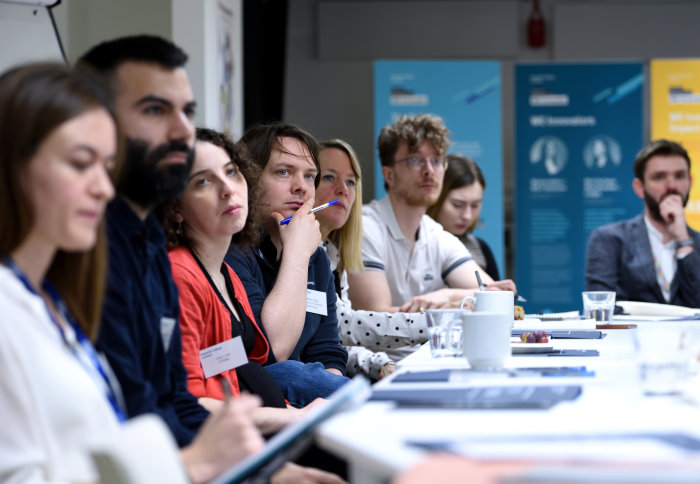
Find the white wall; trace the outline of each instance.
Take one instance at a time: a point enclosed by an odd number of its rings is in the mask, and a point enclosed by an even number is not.
[[[221,103],[220,72],[221,67],[217,39],[219,33],[219,9],[224,8],[233,13],[234,31],[232,35],[235,61],[233,102],[234,114],[232,134],[237,137],[242,133],[243,96],[242,91],[242,63],[241,0],[63,0],[53,10],[59,32],[65,48],[68,61],[72,63],[91,47],[102,41],[122,36],[143,33],[157,35],[170,39],[183,48],[189,55],[187,70],[198,106],[195,121],[197,125],[221,129],[220,110]]]
[[[0,47],[0,72],[14,65],[31,61],[62,60],[61,50],[53,29],[47,8],[41,5],[11,3],[0,0]]]
[[[67,18],[66,26],[67,30],[60,31],[63,39],[67,40],[64,45],[69,62],[73,62],[92,46],[102,41],[125,35],[148,33],[162,36],[166,38],[172,38],[172,28],[171,21],[172,13],[171,0],[62,0],[61,4],[54,8]]]

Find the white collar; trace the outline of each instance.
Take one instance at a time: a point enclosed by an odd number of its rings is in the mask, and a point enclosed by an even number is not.
[[[674,240],[672,239],[665,243],[663,242],[664,234],[657,229],[651,222],[645,214],[644,216],[644,220],[648,233],[650,237],[654,237],[658,243],[665,247],[674,247]]]

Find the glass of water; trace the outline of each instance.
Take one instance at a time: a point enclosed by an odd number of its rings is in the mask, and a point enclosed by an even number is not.
[[[582,291],[583,307],[583,312],[585,319],[594,319],[599,324],[611,324],[614,311],[616,293],[613,291]]]
[[[452,309],[428,309],[426,312],[426,318],[428,327],[431,355],[434,358],[461,356],[462,352],[461,342],[462,330],[462,320],[461,313],[468,310]]]
[[[634,338],[640,381],[643,393],[647,395],[672,395],[682,393],[688,380],[691,364],[697,356],[698,351],[697,340],[697,330],[692,324],[672,322],[654,323],[646,323],[640,322],[634,333]]]

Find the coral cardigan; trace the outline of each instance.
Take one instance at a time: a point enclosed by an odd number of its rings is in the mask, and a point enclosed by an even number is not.
[[[186,247],[178,247],[169,251],[173,277],[178,288],[180,304],[180,324],[182,335],[182,354],[183,362],[188,374],[188,390],[197,398],[206,397],[223,400],[224,396],[218,375],[205,379],[199,356],[199,351],[232,338],[231,315],[214,290],[195,259]],[[247,358],[262,365],[268,360],[269,344],[263,332],[256,322],[243,285],[231,267],[226,265],[234,289],[235,297],[252,323],[255,331],[255,343],[252,351]],[[234,368],[221,374],[229,380],[234,396],[240,393],[236,372]]]

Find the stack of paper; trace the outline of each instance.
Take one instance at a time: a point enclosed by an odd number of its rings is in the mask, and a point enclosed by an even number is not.
[[[596,321],[593,319],[579,319],[579,315],[578,311],[571,311],[571,312],[540,314],[532,314],[526,315],[524,320],[514,320],[513,330],[543,331],[564,330],[596,330]]]
[[[616,305],[621,307],[626,315],[639,316],[695,316],[700,315],[700,309],[686,307],[674,305],[644,302],[634,301],[616,301]]]

